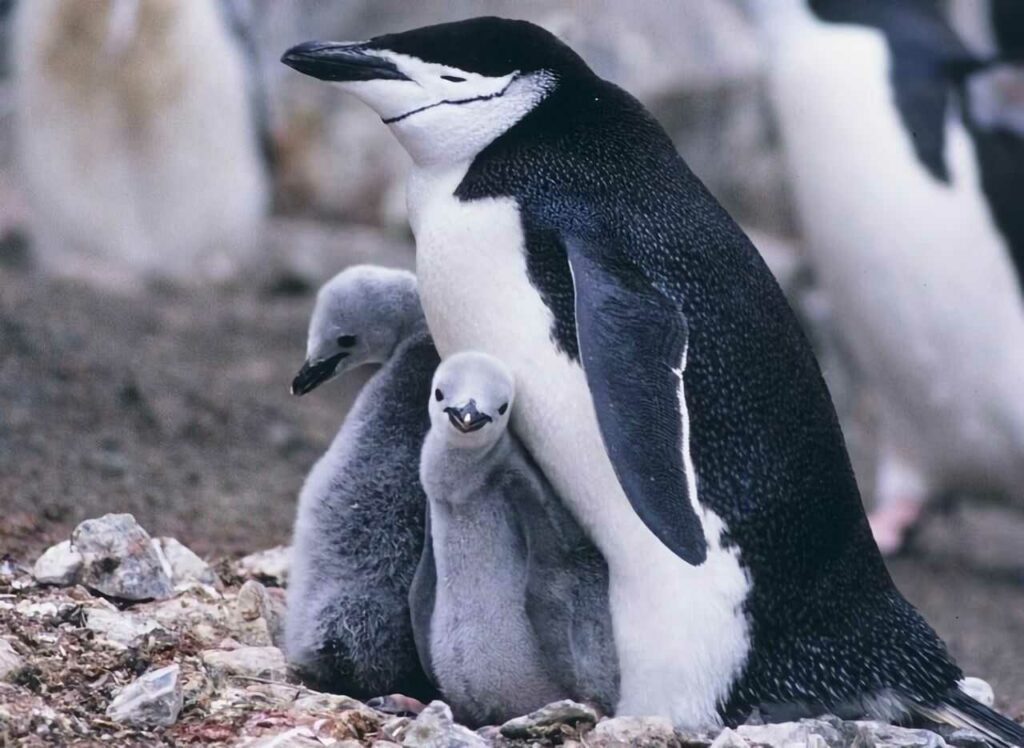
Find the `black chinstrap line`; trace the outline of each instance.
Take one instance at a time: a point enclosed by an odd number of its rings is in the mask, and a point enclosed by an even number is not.
[[[489,100],[503,96],[514,82],[520,77],[517,71],[510,80],[500,91],[467,99],[457,100],[450,100],[446,99],[421,107],[391,118],[382,118],[383,123],[389,125],[402,120],[419,113],[442,105],[459,105],[466,104],[478,101],[484,101]]]

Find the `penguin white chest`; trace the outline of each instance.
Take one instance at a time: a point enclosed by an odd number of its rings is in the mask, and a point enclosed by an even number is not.
[[[710,547],[706,563],[692,567],[667,549],[641,522],[623,494],[603,444],[584,371],[556,347],[551,336],[553,316],[527,275],[524,235],[516,202],[506,198],[461,202],[453,194],[464,174],[466,166],[442,171],[415,170],[409,182],[410,219],[416,236],[419,288],[428,323],[442,357],[463,350],[481,350],[502,359],[516,375],[517,392],[513,426],[566,504],[606,557],[610,572],[609,599],[620,668],[620,714],[666,716],[679,726],[696,727],[719,723],[718,707],[746,660],[750,639],[741,607],[750,585],[734,550],[720,547],[721,521],[709,511],[702,516]]]

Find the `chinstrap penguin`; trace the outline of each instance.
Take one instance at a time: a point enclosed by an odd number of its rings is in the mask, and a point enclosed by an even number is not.
[[[285,631],[286,656],[302,675],[321,687],[358,698],[386,696],[396,692],[422,701],[433,694],[416,652],[408,606],[409,588],[422,552],[426,501],[418,476],[419,454],[430,420],[422,398],[439,360],[425,325],[412,273],[370,266],[357,266],[341,272],[320,289],[310,323],[306,361],[292,383],[293,394],[304,395],[336,375],[370,363],[383,365],[363,387],[327,453],[314,466],[301,491],[294,534]]]
[[[491,356],[466,351],[447,359],[435,373],[430,398],[431,428],[424,443],[419,475],[430,503],[428,544],[414,582],[410,602],[418,647],[424,665],[459,719],[475,725],[497,724],[562,698],[593,701],[605,711],[614,707],[616,684],[614,651],[607,600],[607,571],[603,560],[565,510],[539,470],[507,428],[514,400],[514,380],[504,365]]]
[[[96,0],[29,0],[16,5],[13,41],[15,138],[18,167],[32,211],[33,253],[44,272],[83,279],[111,289],[131,290],[150,280],[185,283],[230,281],[250,268],[261,245],[259,233],[269,205],[269,177],[260,148],[246,58],[217,0]]]
[[[300,71],[336,83],[374,108],[415,160],[407,189],[421,300],[440,354],[477,349],[502,359],[515,376],[518,395],[512,427],[609,565],[609,598],[620,672],[619,714],[664,715],[681,727],[704,727],[741,720],[756,707],[863,711],[886,717],[901,710],[965,710],[958,669],[935,634],[895,589],[871,536],[829,395],[808,344],[773,277],[747,238],[681,160],[665,132],[632,96],[596,76],[575,53],[550,34],[530,23],[484,18],[390,34],[359,43],[309,42],[287,51],[283,61]]]
[[[947,24],[937,3],[926,0],[762,0],[756,9],[768,50],[770,88],[793,178],[794,190],[808,249],[835,307],[835,319],[879,403],[880,440],[872,527],[883,551],[897,551],[927,499],[952,493],[992,494],[1024,504],[1024,230],[1024,104],[1012,102],[1012,88],[1024,86],[1024,67],[1015,68],[976,58]]]

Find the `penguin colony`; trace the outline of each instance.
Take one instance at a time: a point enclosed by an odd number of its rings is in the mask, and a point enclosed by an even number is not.
[[[286,52],[284,62],[299,71],[334,83],[374,108],[415,161],[407,192],[416,244],[419,299],[437,351],[448,362],[435,380],[461,396],[449,404],[444,386],[423,395],[432,426],[424,444],[421,477],[435,534],[423,546],[453,587],[420,595],[420,572],[411,597],[417,650],[444,693],[465,694],[457,709],[481,721],[525,705],[487,703],[481,674],[468,666],[464,648],[479,652],[487,634],[458,616],[456,596],[480,592],[465,554],[494,554],[503,576],[525,568],[527,585],[509,585],[489,600],[516,615],[500,616],[501,633],[523,655],[508,667],[543,700],[560,687],[566,696],[590,687],[585,677],[557,685],[527,599],[530,594],[528,540],[510,508],[527,502],[523,496],[555,497],[607,564],[607,585],[586,583],[607,608],[614,656],[604,657],[597,694],[615,694],[614,714],[663,715],[679,726],[701,728],[740,722],[756,710],[770,720],[829,712],[891,719],[915,716],[975,727],[1007,745],[1024,743],[1024,729],[969,697],[959,687],[962,674],[934,632],[893,586],[871,533],[827,391],[811,351],[772,276],[749,241],[678,156],[666,134],[633,97],[595,75],[577,55],[549,33],[529,23],[482,17],[349,43],[309,41]],[[497,472],[530,477],[528,489],[513,494],[485,478]],[[488,545],[452,542],[450,531],[488,532]],[[500,468],[478,450],[499,446]],[[508,418],[519,445],[500,432]]]
[[[980,490],[1024,504],[1024,402],[1019,393],[1024,377],[1024,218],[1019,203],[1024,187],[1024,105],[1007,101],[1005,85],[1024,82],[1024,68],[974,56],[946,23],[936,2],[762,0],[757,15],[768,49],[770,88],[793,176],[794,194],[810,252],[835,305],[837,325],[880,402],[881,443],[872,526],[881,549],[895,552],[928,498],[955,491]]]
[[[233,35],[218,0],[97,0],[27,0],[16,5],[13,41],[15,135],[21,175],[32,212],[34,254],[42,269],[120,291],[133,290],[149,280],[182,283],[230,281],[247,269],[260,245],[259,234],[269,203],[268,178],[250,95],[244,50]]]

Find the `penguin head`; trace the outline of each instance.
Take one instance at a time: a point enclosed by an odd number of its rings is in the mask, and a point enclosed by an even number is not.
[[[281,61],[305,74],[336,84],[371,106],[390,127],[418,164],[455,163],[472,157],[543,101],[557,86],[573,76],[590,74],[580,57],[548,31],[528,22],[489,17],[436,25],[378,37],[362,42],[308,42],[289,49]]]
[[[429,404],[432,429],[442,434],[450,445],[465,448],[478,448],[493,445],[506,430],[515,394],[514,377],[504,364],[492,356],[476,352],[463,352],[446,359],[438,368],[433,378]]]
[[[399,342],[424,324],[414,276],[410,272],[373,266],[354,266],[343,271],[330,280],[319,290],[309,326],[306,359],[291,385],[292,394],[302,396],[339,374],[365,364],[383,363],[389,359]]]

